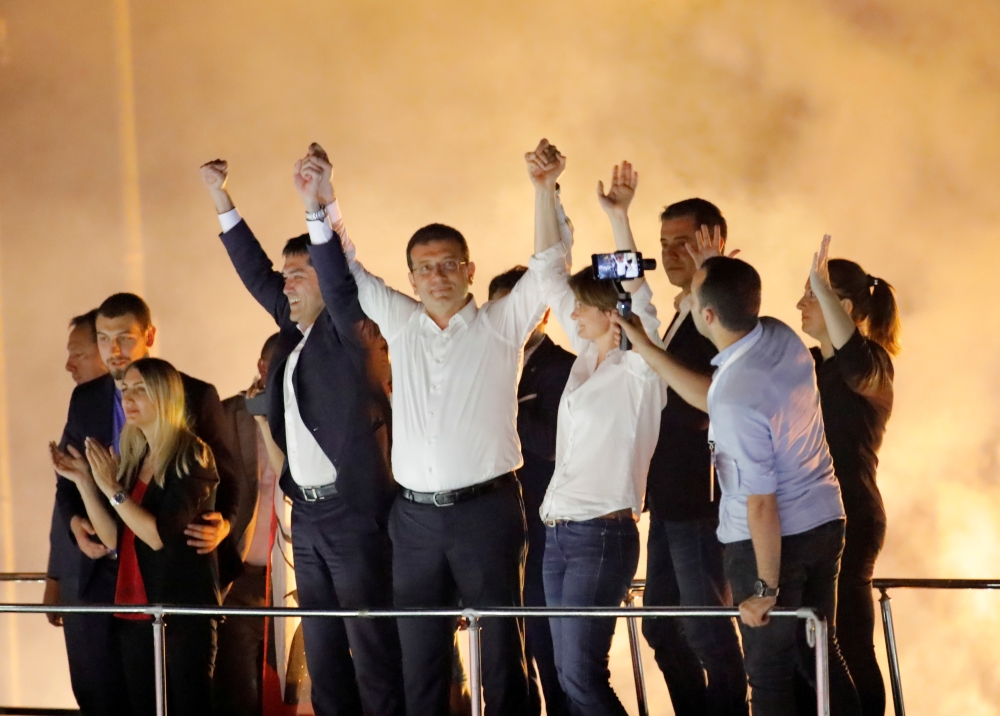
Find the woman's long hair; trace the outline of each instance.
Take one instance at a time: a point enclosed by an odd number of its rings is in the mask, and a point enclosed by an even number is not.
[[[155,358],[143,358],[131,364],[127,371],[136,370],[142,377],[146,392],[156,411],[156,419],[153,429],[154,440],[159,446],[157,453],[152,456],[154,463],[153,479],[161,488],[164,484],[167,472],[173,469],[182,477],[188,475],[193,463],[209,468],[213,460],[211,450],[190,430],[186,413],[184,386],[179,373],[169,362]],[[144,460],[149,451],[149,445],[145,434],[137,426],[126,424],[120,436],[121,459],[118,474],[119,481],[127,490],[131,489],[137,478]]]
[[[850,299],[852,303],[852,318],[866,337],[882,346],[891,355],[896,355],[900,350],[899,338],[901,329],[893,287],[882,279],[871,276],[856,263],[845,259],[832,259],[828,262],[831,284],[834,290],[841,299]]]

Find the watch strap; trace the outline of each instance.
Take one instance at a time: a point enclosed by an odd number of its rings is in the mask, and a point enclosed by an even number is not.
[[[318,211],[314,212],[306,212],[306,221],[321,221],[327,218],[327,212],[325,207],[321,207]]]

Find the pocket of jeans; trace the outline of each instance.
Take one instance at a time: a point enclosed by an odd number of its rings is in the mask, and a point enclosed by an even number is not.
[[[736,494],[739,489],[739,471],[736,461],[729,457],[716,455],[715,462],[716,475],[722,492],[726,494]]]

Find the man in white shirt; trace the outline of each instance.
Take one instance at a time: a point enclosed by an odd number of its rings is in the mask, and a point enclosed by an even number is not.
[[[774,318],[758,318],[761,280],[754,268],[741,260],[719,256],[707,237],[702,236],[700,267],[693,280],[691,309],[698,331],[710,338],[720,352],[712,361],[717,370],[711,378],[688,369],[646,340],[636,348],[657,372],[691,404],[706,410],[710,418],[709,439],[721,493],[718,537],[725,545],[725,572],[740,610],[746,670],[752,690],[751,704],[753,716],[782,716],[796,712],[794,681],[802,660],[797,643],[798,619],[769,619],[771,608],[813,607],[830,623],[830,654],[831,713],[860,716],[860,703],[836,641],[835,616],[837,580],[844,542],[845,514],[827,443],[811,354],[793,330]],[[642,332],[629,325],[628,334],[642,341]]]
[[[464,236],[452,227],[434,223],[417,231],[407,245],[409,281],[419,300],[390,288],[357,261],[334,197],[329,163],[317,155],[312,163],[324,176],[315,209],[325,208],[333,226],[314,220],[308,225],[314,245],[331,240],[334,230],[343,240],[364,312],[376,322],[388,343],[392,360],[393,414],[392,466],[401,489],[390,518],[395,603],[397,608],[520,606],[525,545],[525,520],[520,491],[513,472],[523,463],[516,428],[517,393],[524,343],[545,312],[546,281],[565,272],[565,254],[557,229],[544,235],[557,237],[551,244],[537,244],[527,272],[507,296],[479,307],[469,291],[476,272]],[[454,625],[448,618],[399,619],[407,713],[423,716],[447,715]],[[488,619],[483,623],[482,660],[486,714],[519,716],[527,711],[528,691],[521,625],[514,619]],[[529,161],[537,202],[556,203],[556,182],[565,160],[543,139]]]

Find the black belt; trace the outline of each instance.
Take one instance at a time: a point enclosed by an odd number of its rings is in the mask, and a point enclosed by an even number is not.
[[[299,485],[293,482],[291,486],[293,492],[293,496],[307,502],[314,502],[326,500],[337,495],[336,483],[332,483],[315,487]]]
[[[403,498],[414,503],[444,507],[450,506],[493,491],[514,481],[514,473],[511,472],[471,486],[449,491],[433,492],[418,492],[403,488],[400,493]]]

